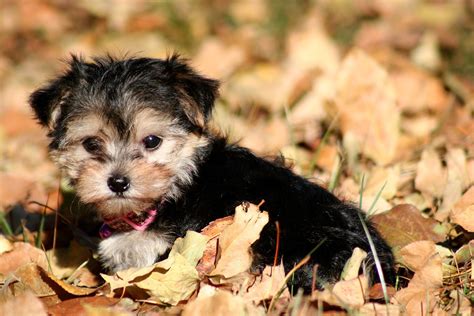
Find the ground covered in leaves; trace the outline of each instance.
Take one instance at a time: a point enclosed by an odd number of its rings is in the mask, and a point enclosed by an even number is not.
[[[474,118],[474,5],[472,1],[441,1],[401,0],[237,1],[215,0],[181,1],[3,0],[0,5],[2,31],[0,35],[0,281],[0,315],[159,315],[310,314],[425,315],[470,315],[474,301]],[[393,249],[397,259],[398,277],[396,287],[370,286],[364,275],[357,275],[365,254],[356,249],[338,283],[308,296],[284,285],[292,276],[284,272],[279,262],[256,277],[247,271],[251,261],[248,250],[269,218],[254,205],[237,207],[235,216],[214,221],[202,232],[191,232],[176,241],[168,258],[148,268],[122,271],[114,275],[102,274],[93,252],[93,226],[47,156],[45,131],[37,126],[27,105],[28,94],[65,66],[61,62],[71,51],[86,56],[108,52],[119,57],[126,53],[160,58],[173,51],[182,52],[201,73],[222,80],[221,95],[215,109],[215,123],[233,139],[263,155],[276,155],[280,152],[291,162],[294,171],[328,188],[343,199],[359,202]]]

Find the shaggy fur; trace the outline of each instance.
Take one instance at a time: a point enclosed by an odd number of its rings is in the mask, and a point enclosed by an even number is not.
[[[294,284],[308,291],[311,286],[313,264],[318,264],[318,281],[320,286],[338,280],[341,271],[355,246],[369,252],[368,267],[373,266],[373,258],[355,206],[342,202],[325,189],[293,173],[283,165],[257,157],[247,149],[228,143],[225,138],[211,131],[208,126],[219,82],[200,76],[188,66],[185,61],[174,55],[167,59],[135,58],[120,60],[108,57],[95,59],[90,63],[73,56],[65,73],[31,95],[30,103],[40,123],[49,129],[51,155],[73,184],[81,201],[97,210],[99,215],[110,217],[156,208],[159,214],[147,231],[117,232],[100,243],[99,252],[104,266],[112,271],[149,265],[165,255],[176,238],[184,235],[187,230],[200,230],[213,220],[233,214],[235,207],[245,201],[257,204],[265,199],[262,208],[270,213],[270,223],[263,229],[260,239],[253,245],[254,269],[273,263],[276,240],[275,221],[281,223],[280,250],[287,272],[323,240],[322,244],[313,254],[309,263],[296,272]],[[367,223],[389,284],[394,280],[392,252],[388,246],[371,225]],[[114,191],[110,185],[111,177],[125,179],[126,184],[120,192]],[[146,139],[151,136],[160,143],[151,149]],[[369,269],[371,277],[378,278],[373,269]]]

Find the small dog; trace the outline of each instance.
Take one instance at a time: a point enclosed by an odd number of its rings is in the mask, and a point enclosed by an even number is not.
[[[167,59],[131,58],[121,60],[110,57],[96,58],[90,63],[73,55],[65,73],[31,95],[30,103],[39,122],[49,130],[51,156],[70,180],[81,202],[94,208],[105,222],[99,233],[103,238],[99,245],[99,254],[104,267],[111,271],[150,265],[166,255],[176,238],[184,235],[187,230],[201,230],[213,220],[233,214],[235,207],[245,201],[257,204],[264,199],[263,209],[269,212],[270,220],[253,246],[253,268],[258,269],[274,261],[276,242],[276,220],[280,225],[280,250],[287,272],[319,244],[309,263],[296,272],[293,283],[307,292],[311,289],[313,265],[318,264],[317,276],[318,286],[337,281],[346,262],[356,246],[370,253],[366,265],[373,280],[378,278],[369,244],[358,215],[359,208],[342,202],[327,190],[293,173],[280,163],[259,158],[247,149],[231,144],[222,136],[210,129],[209,122],[218,90],[218,82],[202,76],[189,67],[185,60],[174,54]],[[393,257],[390,248],[371,225],[367,224],[387,281],[394,282]]]

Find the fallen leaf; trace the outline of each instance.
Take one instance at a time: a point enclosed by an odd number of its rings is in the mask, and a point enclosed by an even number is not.
[[[359,144],[363,154],[372,159],[379,165],[385,165],[395,158],[399,132],[400,110],[397,106],[395,91],[385,70],[374,60],[362,51],[354,49],[344,59],[337,77],[335,104],[338,115],[342,133],[352,132]]]
[[[430,240],[434,242],[440,242],[445,240],[445,234],[436,232],[435,229],[439,223],[435,220],[430,218],[426,218],[421,215],[420,211],[413,206],[408,204],[402,204],[396,206],[389,211],[372,217],[371,220],[377,229],[391,247],[397,249],[415,241],[426,240]]]
[[[429,240],[419,241],[413,242],[401,248],[398,254],[401,259],[401,263],[407,267],[411,270],[415,272],[423,268],[428,261],[432,256],[436,254],[436,246],[434,242]]]
[[[338,48],[333,41],[328,35],[324,26],[324,20],[316,9],[308,14],[306,19],[303,22],[300,27],[290,33],[287,39],[286,47],[287,49],[287,58],[284,63],[292,68],[303,69],[318,69],[324,73],[332,73],[336,71],[339,66],[340,60],[340,56]]]
[[[408,287],[404,288],[397,292],[392,299],[392,303],[399,303],[404,304],[408,315],[416,315],[422,313],[423,315],[427,315],[431,314],[434,308],[437,303],[436,296],[443,283],[442,260],[439,255],[435,254],[427,261],[424,267],[417,271],[409,283]]]
[[[457,201],[461,198],[463,190],[469,182],[469,179],[467,178],[466,155],[463,149],[459,148],[448,149],[446,157],[448,174],[447,181],[443,194],[443,201],[440,207],[433,217],[439,221],[443,221],[448,218],[450,210]]]
[[[316,300],[320,300],[333,306],[337,306],[347,308],[359,307],[363,306],[368,295],[368,281],[366,277],[360,274],[357,278],[345,281],[340,281],[336,283],[332,289],[328,288],[324,289],[324,291],[318,291],[312,294]]]
[[[120,300],[118,299],[101,296],[95,296],[93,297],[84,297],[69,299],[49,307],[48,308],[48,314],[52,316],[65,316],[69,315],[80,316],[91,316],[91,315],[85,306],[89,307],[97,307],[101,306],[110,308],[116,305]],[[111,312],[114,310],[112,309],[110,314],[104,313],[100,315],[119,315]]]
[[[381,283],[376,283],[370,288],[369,293],[369,298],[373,300],[380,300],[384,299],[385,295],[384,294],[384,290]],[[397,290],[393,287],[389,285],[386,285],[386,286],[388,297],[393,297]]]
[[[97,288],[93,288],[79,287],[68,283],[58,278],[49,272],[39,267],[42,279],[46,279],[47,278],[51,281],[53,282],[63,290],[68,293],[75,296],[84,296],[89,295],[97,291],[99,289]]]
[[[447,176],[447,171],[443,166],[441,160],[439,156],[435,150],[431,148],[427,148],[422,152],[420,161],[418,162],[415,180],[415,188],[420,191],[431,195],[438,198],[442,196],[446,186]]]
[[[29,263],[20,267],[9,277],[7,277],[7,283],[10,277],[12,279],[11,285],[8,288],[12,295],[23,292],[27,291],[27,290],[40,297],[45,296],[51,296],[56,294],[52,287],[43,280],[42,275],[42,269],[37,265],[33,263]]]
[[[380,197],[388,200],[392,199],[398,191],[399,186],[401,169],[399,164],[395,164],[397,165],[382,168],[380,167],[374,167],[369,174],[367,183],[364,190],[364,199],[366,195],[375,197],[381,190]]]
[[[13,245],[13,249],[0,255],[0,274],[6,275],[25,265],[26,264],[33,263],[37,264],[43,268],[48,268],[47,259],[44,251],[31,245],[27,243],[19,242],[15,242]]]
[[[347,261],[341,274],[341,279],[345,281],[356,278],[359,274],[359,272],[361,265],[363,261],[367,256],[367,252],[357,247],[356,246],[353,250],[352,254],[348,261]]]
[[[9,300],[0,305],[0,315],[7,316],[38,316],[47,315],[46,310],[44,306],[40,300],[32,293],[30,291],[26,291],[20,295]]]
[[[192,63],[194,65],[203,73],[212,78],[216,78],[220,80],[225,79],[241,66],[245,61],[246,55],[241,46],[225,43],[218,39],[212,37],[205,40],[201,45],[195,57],[193,58]],[[215,61],[219,59],[219,63]]]
[[[473,186],[466,192],[465,192],[463,196],[456,202],[451,210],[450,217],[452,222],[459,225],[465,229],[470,232],[474,232],[474,186]]]
[[[146,290],[151,297],[150,300],[156,301],[162,303],[174,305],[183,300],[188,299],[197,288],[199,281],[199,276],[197,271],[193,265],[191,265],[185,257],[178,253],[173,256],[173,263],[169,269],[164,273],[160,271],[153,272],[141,281],[133,283],[134,285],[142,289]]]
[[[196,267],[196,269],[201,275],[205,275],[211,272],[215,268],[215,264],[217,252],[217,247],[218,239],[222,231],[233,222],[233,216],[229,216],[222,218],[218,219],[212,222],[201,231],[201,233],[209,238],[209,240],[206,245],[206,248],[202,257],[200,261]]]
[[[243,204],[235,208],[234,222],[223,231],[219,240],[219,247],[218,260],[215,269],[209,275],[212,281],[218,283],[222,282],[226,278],[230,278],[242,272],[246,271],[250,268],[252,261],[252,257],[250,251],[250,246],[259,238],[261,230],[269,221],[268,213],[260,211],[257,205],[250,204]]]
[[[181,301],[189,298],[196,289],[199,282],[199,276],[195,266],[202,256],[205,248],[208,237],[192,231],[188,231],[184,238],[177,238],[169,254],[168,258],[151,266],[143,268],[133,268],[121,271],[112,276],[101,274],[104,279],[110,286],[112,291],[122,288],[128,288],[137,289],[142,292],[145,291],[151,301],[168,304],[175,305]]]
[[[402,315],[402,309],[400,305],[390,304],[368,303],[362,306],[359,310],[359,314],[366,316],[395,316]]]
[[[282,263],[276,266],[266,266],[261,275],[256,277],[255,283],[246,290],[243,294],[244,298],[257,304],[265,300],[271,299],[280,289],[284,283],[285,275],[285,271]],[[280,295],[280,298],[289,298],[290,294],[287,287]]]
[[[13,245],[4,235],[0,235],[0,255],[1,255],[6,252],[9,252],[13,250]]]
[[[212,315],[217,316],[240,315],[247,315],[251,316],[262,315],[262,316],[266,314],[263,307],[257,307],[251,303],[245,301],[242,297],[234,295],[226,291],[218,291],[210,296],[199,297],[195,300],[185,305],[182,316],[191,316]]]
[[[344,305],[352,307],[359,307],[363,305],[368,294],[368,279],[364,276],[360,276],[350,280],[340,281],[335,284],[331,292],[342,301]]]

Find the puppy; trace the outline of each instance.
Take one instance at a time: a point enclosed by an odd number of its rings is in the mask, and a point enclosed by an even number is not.
[[[293,283],[309,292],[312,281],[312,266],[318,265],[317,276],[318,286],[337,281],[346,262],[356,246],[370,253],[366,265],[373,279],[379,278],[374,268],[374,259],[355,206],[342,202],[325,189],[293,173],[282,164],[257,157],[249,150],[227,142],[226,138],[210,130],[209,123],[214,103],[218,93],[218,82],[202,76],[189,67],[184,59],[174,55],[166,59],[134,58],[120,60],[111,57],[95,58],[89,63],[73,55],[65,73],[33,93],[29,100],[39,122],[48,129],[50,154],[75,188],[81,202],[95,209],[104,221],[100,233],[103,238],[99,245],[99,254],[104,267],[111,271],[148,266],[166,255],[176,238],[184,235],[187,230],[200,230],[214,220],[234,213],[235,207],[245,201],[257,204],[264,199],[263,208],[270,214],[270,223],[263,229],[260,239],[252,245],[254,269],[261,269],[264,265],[273,263],[276,244],[276,220],[280,225],[280,254],[288,271],[320,243],[308,264],[296,272]],[[394,280],[393,257],[390,249],[374,228],[367,224],[387,281],[391,284]]]

